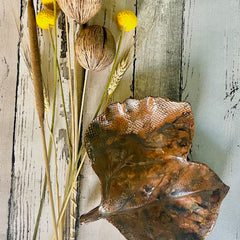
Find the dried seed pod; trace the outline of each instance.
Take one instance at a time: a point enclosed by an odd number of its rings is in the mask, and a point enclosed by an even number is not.
[[[58,0],[58,3],[61,9],[68,17],[72,18],[78,22],[78,23],[83,24],[87,22],[93,17],[95,16],[100,9],[102,5],[103,0]]]
[[[83,68],[93,71],[100,71],[104,69],[111,64],[114,59],[116,48],[116,44],[113,36],[107,28],[96,25],[91,25],[93,26],[89,26],[80,32],[75,44],[75,53],[80,64]]]

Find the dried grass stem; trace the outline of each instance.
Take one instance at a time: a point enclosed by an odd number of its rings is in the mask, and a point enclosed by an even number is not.
[[[36,105],[36,108],[40,123],[40,125],[42,125],[44,121],[44,103],[43,86],[41,70],[40,61],[40,55],[39,50],[37,32],[36,27],[35,10],[34,12],[33,0],[28,0],[28,25],[29,33],[30,47],[30,51],[32,66],[32,72],[34,89]]]
[[[44,128],[44,103],[43,86],[41,70],[40,61],[40,56],[38,42],[36,23],[35,13],[34,9],[33,0],[28,0],[28,9],[27,7],[28,14],[28,18],[29,38],[30,48],[32,67],[32,71],[34,90],[35,96],[36,108],[39,119],[42,139],[43,147],[44,158],[46,173],[47,182],[49,193],[53,222],[56,239],[58,239],[58,235],[57,231],[56,222],[55,211],[53,197],[51,183],[49,166],[47,152],[47,151]]]

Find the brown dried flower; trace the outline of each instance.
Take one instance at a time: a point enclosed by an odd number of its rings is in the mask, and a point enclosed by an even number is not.
[[[58,0],[58,3],[61,9],[68,17],[72,18],[78,22],[78,23],[83,24],[87,22],[93,17],[95,16],[100,9],[102,5],[103,0]]]
[[[88,27],[81,31],[76,41],[75,46],[75,53],[80,64],[83,68],[93,71],[100,71],[104,69],[111,64],[114,59],[116,48],[116,44],[113,36],[107,28],[96,25],[93,25]]]

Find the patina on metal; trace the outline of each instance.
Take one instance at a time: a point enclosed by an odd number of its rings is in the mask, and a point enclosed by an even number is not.
[[[104,218],[111,222],[128,240],[193,240],[204,239],[210,232],[215,224],[221,203],[229,189],[212,170],[204,164],[186,161],[189,152],[194,132],[194,121],[190,105],[185,102],[173,102],[166,99],[149,97],[142,100],[128,99],[122,104],[118,103],[109,105],[105,112],[92,121],[86,133],[85,141],[87,150],[92,163],[93,168],[100,180],[102,192],[102,200],[99,206],[80,218],[80,224]]]

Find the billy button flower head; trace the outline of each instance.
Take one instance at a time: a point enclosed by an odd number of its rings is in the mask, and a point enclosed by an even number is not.
[[[125,26],[125,31],[130,31],[134,29],[137,25],[137,18],[135,14],[132,11],[128,10],[123,10],[118,13],[116,18],[117,24],[120,30],[122,30]]]
[[[49,9],[53,10],[54,8],[54,0],[43,0],[41,1],[43,5]],[[58,5],[57,6],[59,9]],[[56,1],[57,3],[57,0]]]
[[[54,13],[55,12],[49,9],[44,9],[38,13],[36,17],[36,21],[38,26],[42,29],[48,29],[53,27],[55,22]]]

